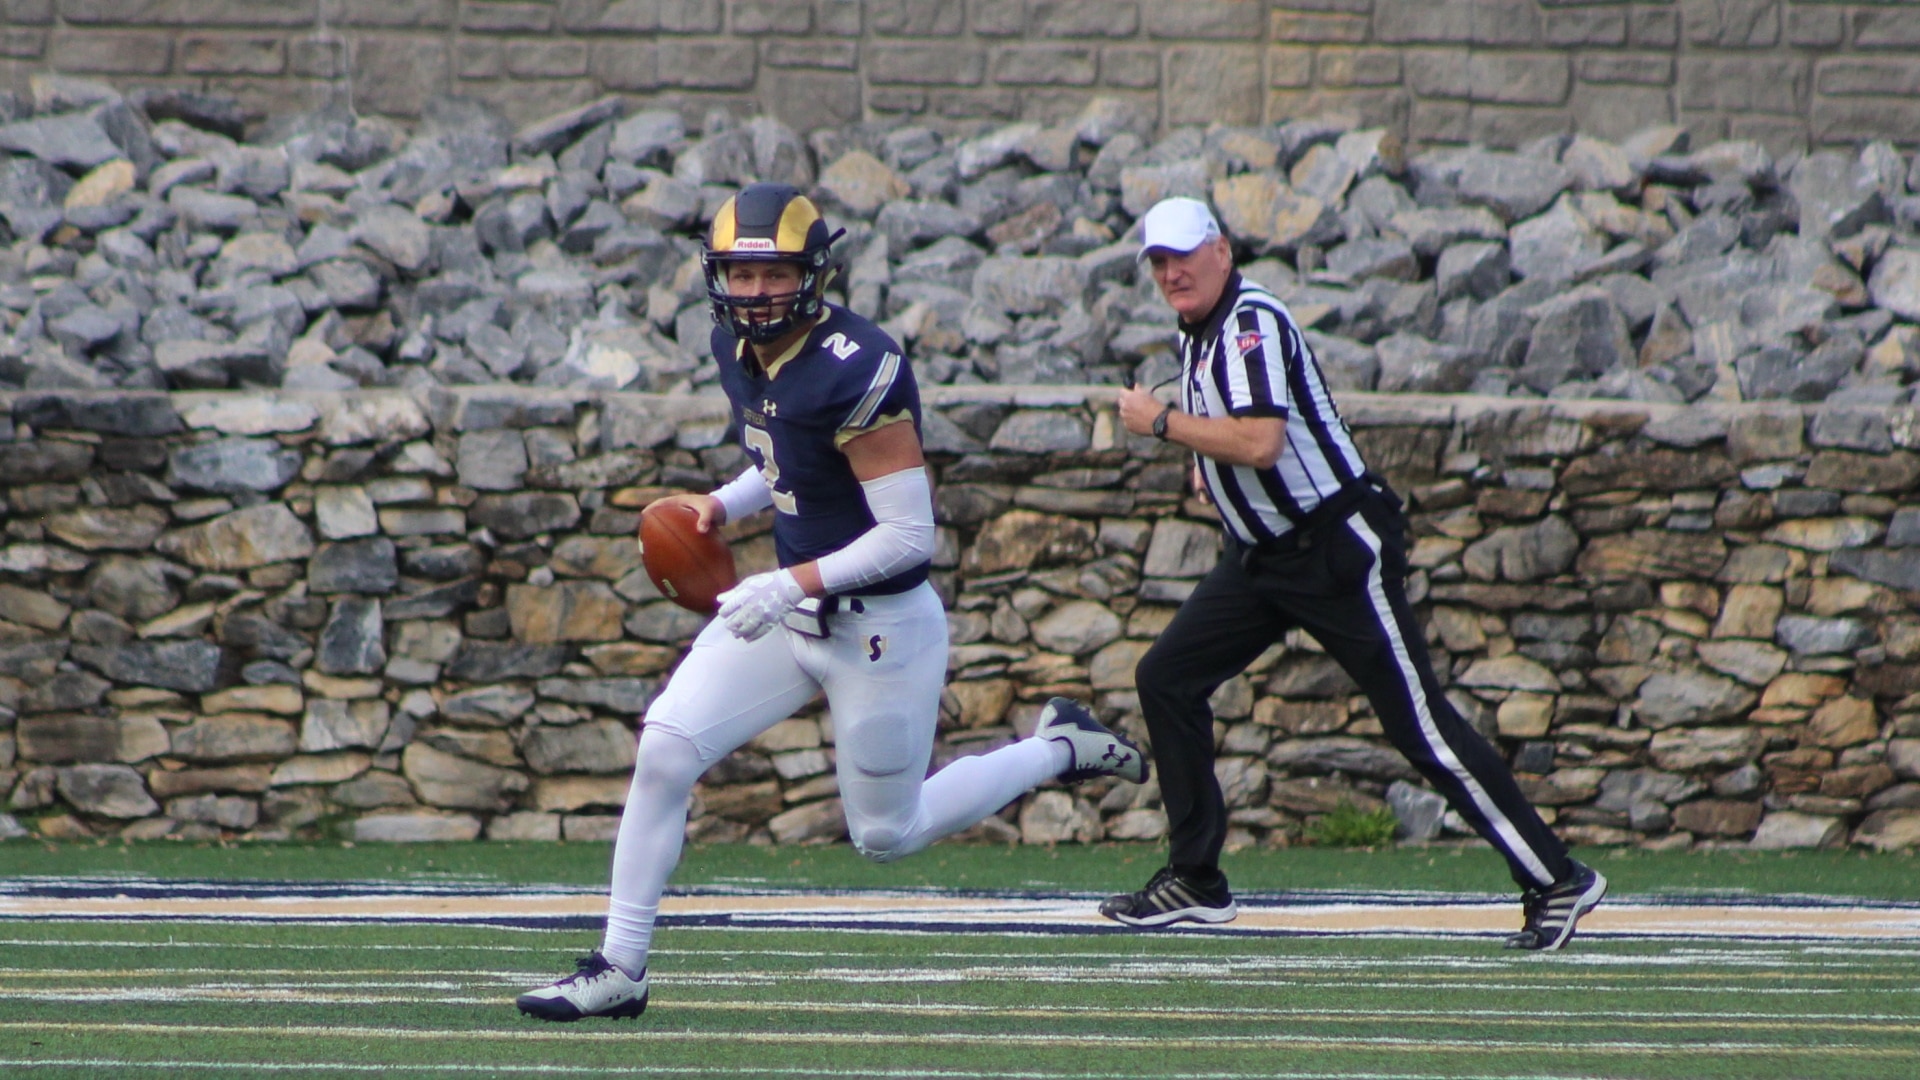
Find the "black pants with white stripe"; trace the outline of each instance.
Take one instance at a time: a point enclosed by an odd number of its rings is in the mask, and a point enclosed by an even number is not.
[[[1403,517],[1392,503],[1373,495],[1342,525],[1326,527],[1304,550],[1286,542],[1249,553],[1229,539],[1226,551],[1137,666],[1136,678],[1170,828],[1170,865],[1207,876],[1217,867],[1228,826],[1227,810],[1213,770],[1215,755],[1210,695],[1294,626],[1304,629],[1342,666],[1368,697],[1388,739],[1474,829],[1504,855],[1520,885],[1548,885],[1569,873],[1567,849],[1526,799],[1501,755],[1446,701],[1404,591],[1406,560]]]

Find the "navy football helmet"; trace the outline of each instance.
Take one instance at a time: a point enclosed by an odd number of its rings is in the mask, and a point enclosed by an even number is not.
[[[830,246],[845,230],[829,234],[827,223],[814,203],[789,184],[754,183],[723,203],[714,220],[702,258],[713,320],[738,337],[759,345],[771,342],[821,314],[824,291],[832,272]],[[799,266],[803,278],[797,292],[777,295],[737,296],[728,291],[727,267],[741,261],[786,262]],[[769,309],[784,304],[787,310],[777,319],[757,321],[747,318],[752,311]]]

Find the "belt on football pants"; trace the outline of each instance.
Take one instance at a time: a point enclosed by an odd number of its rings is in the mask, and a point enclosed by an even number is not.
[[[847,609],[855,613],[864,613],[865,605],[859,597],[843,597],[837,594],[831,594],[825,597],[807,597],[786,612],[782,617],[783,624],[802,635],[818,639],[827,639],[830,635],[826,619],[841,610],[844,602]]]

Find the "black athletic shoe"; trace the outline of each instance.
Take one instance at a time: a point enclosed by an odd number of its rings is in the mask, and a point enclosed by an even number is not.
[[[1180,921],[1223,923],[1236,918],[1237,909],[1223,874],[1213,886],[1203,886],[1165,866],[1139,891],[1111,896],[1100,905],[1100,914],[1131,926],[1156,927]]]
[[[1524,928],[1504,942],[1506,948],[1542,951],[1558,950],[1573,937],[1579,918],[1598,904],[1607,891],[1607,881],[1599,872],[1577,861],[1571,861],[1571,871],[1566,878],[1547,888],[1529,888],[1523,892]]]
[[[646,1010],[649,994],[649,981],[645,970],[636,981],[613,965],[597,951],[576,961],[577,972],[550,985],[519,996],[515,1003],[521,1012],[541,1020],[569,1022],[589,1017],[636,1018]]]

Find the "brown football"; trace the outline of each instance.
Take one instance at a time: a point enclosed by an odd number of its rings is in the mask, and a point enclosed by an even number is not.
[[[661,593],[683,608],[702,614],[713,614],[718,607],[717,597],[738,583],[732,551],[716,530],[704,534],[696,530],[697,512],[683,504],[655,501],[642,512],[640,528],[641,553],[648,576]]]

